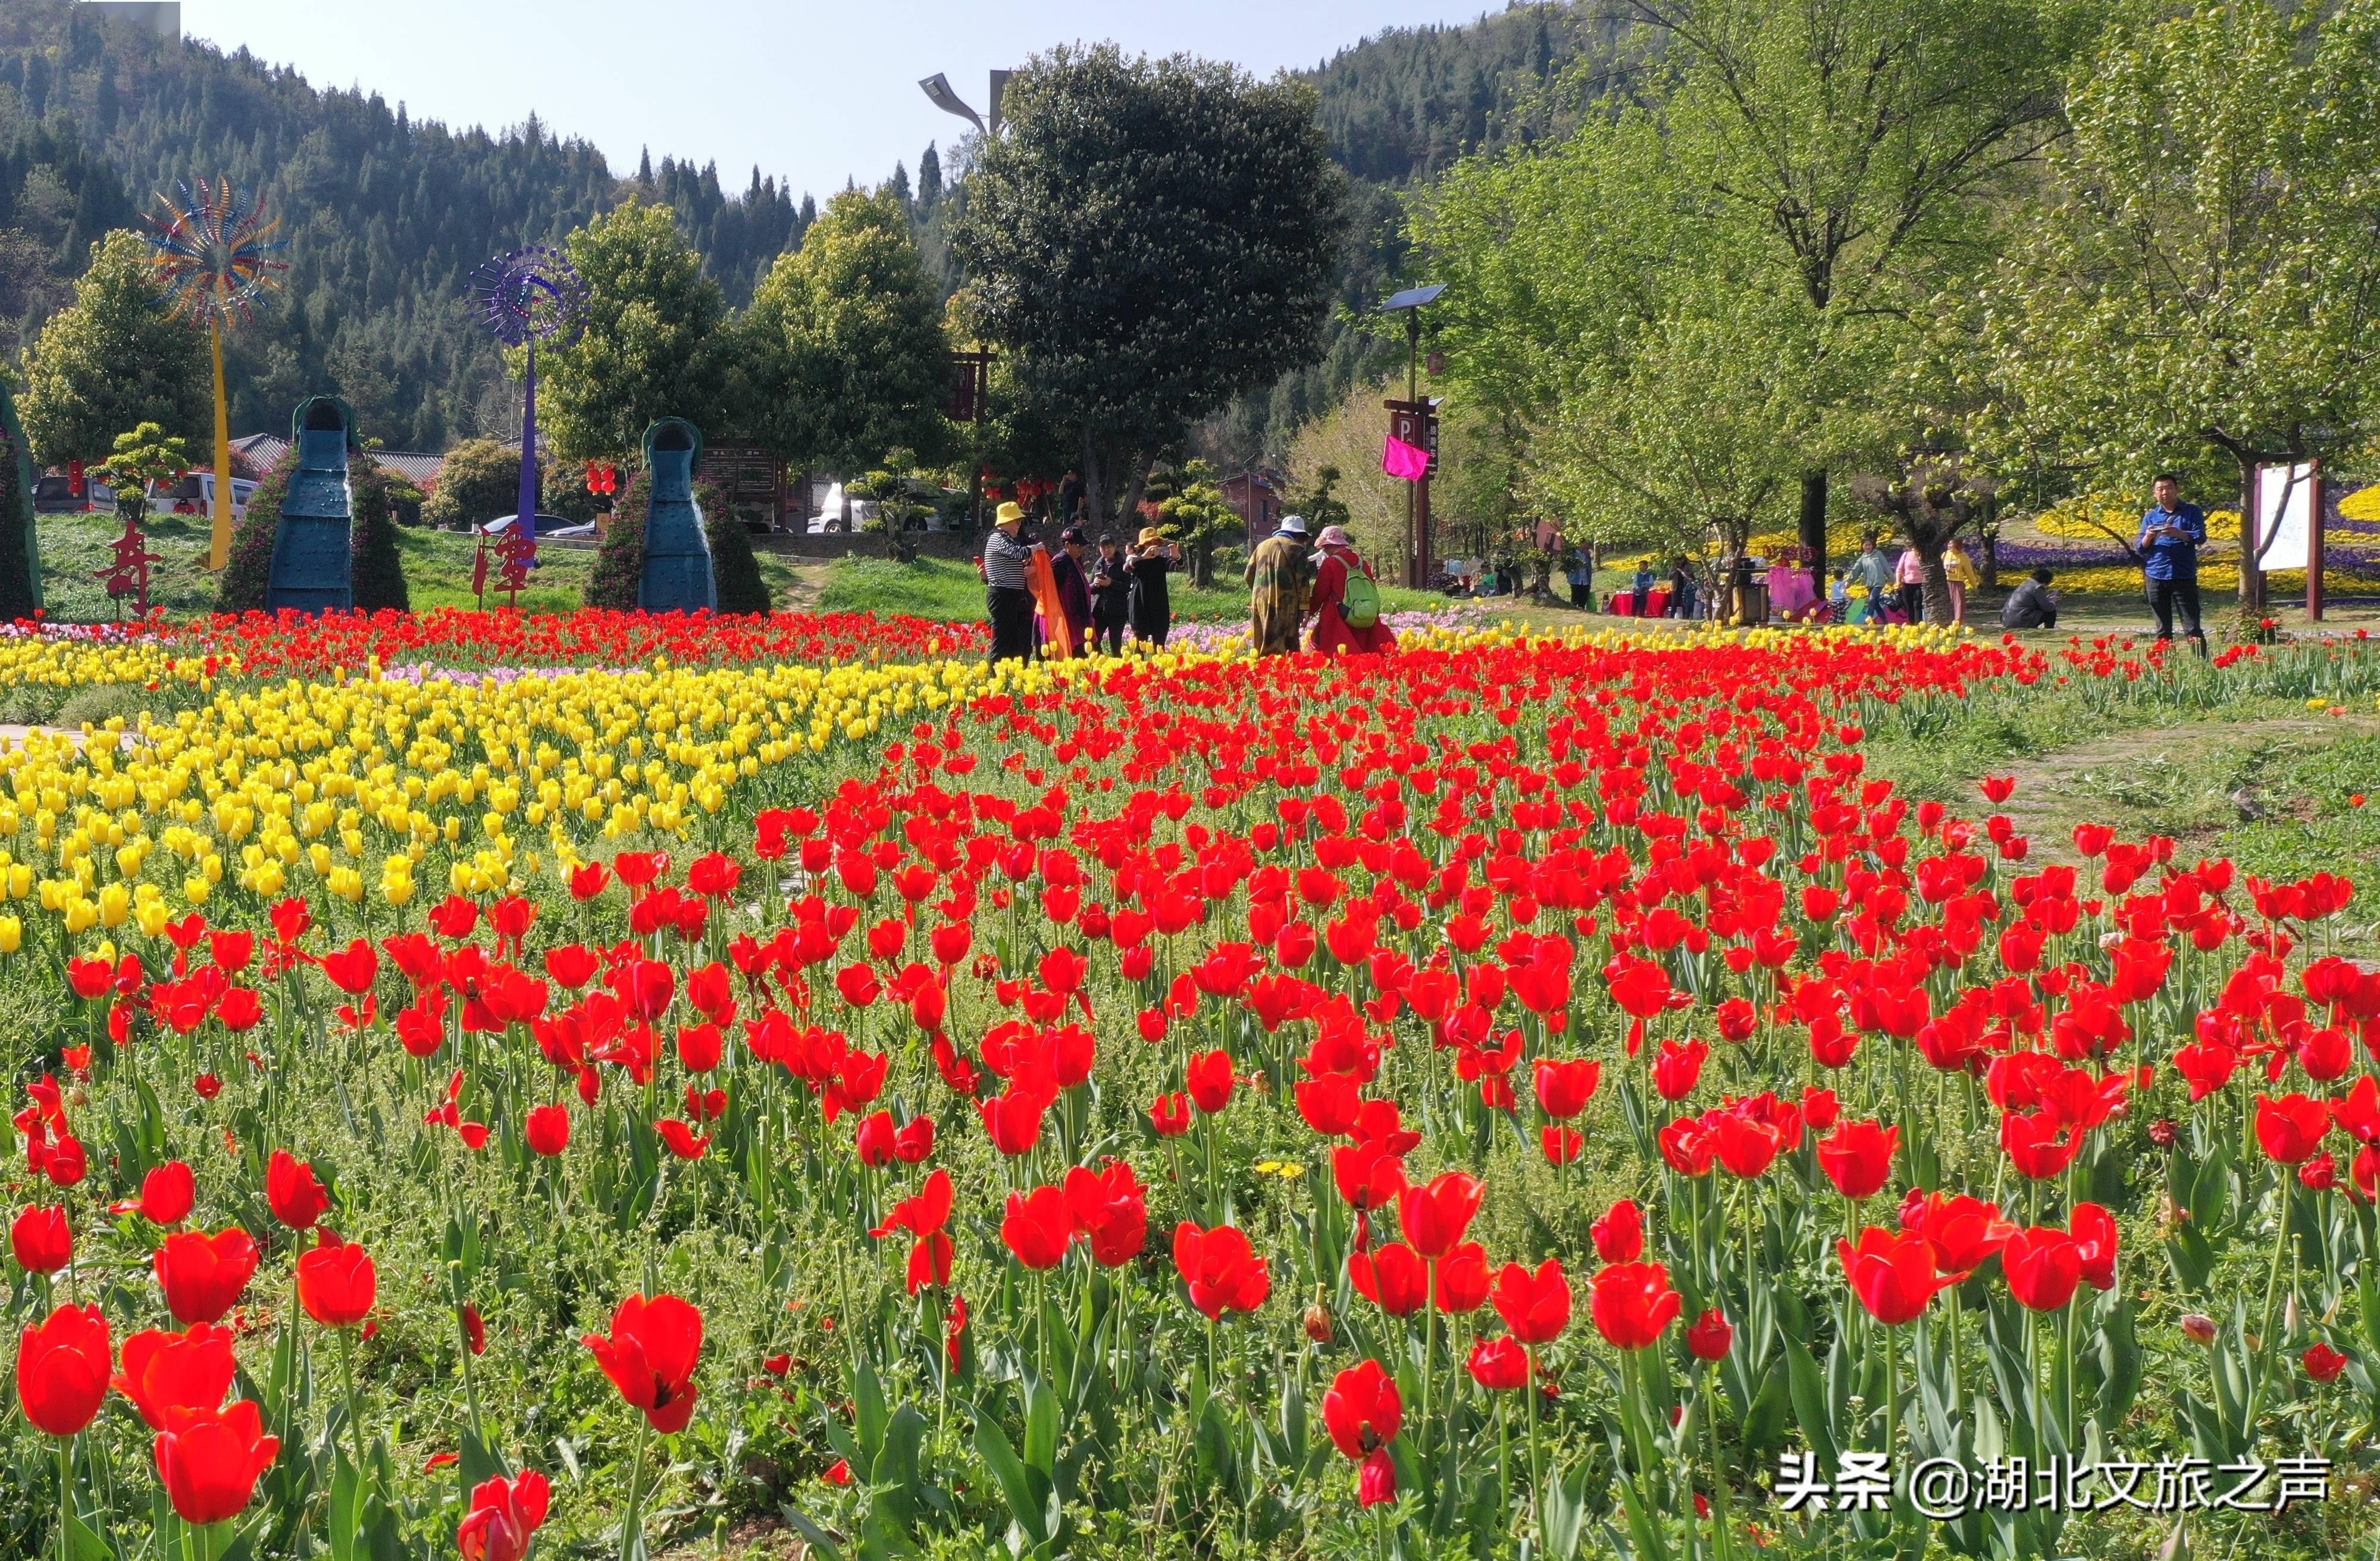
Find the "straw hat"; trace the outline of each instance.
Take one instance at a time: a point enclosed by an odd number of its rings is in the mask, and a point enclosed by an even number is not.
[[[1137,536],[1135,545],[1147,545],[1160,543],[1166,540],[1161,531],[1157,527],[1148,527],[1142,530]]]

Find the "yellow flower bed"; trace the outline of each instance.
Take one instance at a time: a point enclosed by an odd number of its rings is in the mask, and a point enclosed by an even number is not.
[[[2055,589],[2060,592],[2092,595],[2129,593],[2141,595],[2146,588],[2139,567],[2109,567],[2056,570]],[[2201,565],[2198,578],[2203,591],[2237,591],[2240,575],[2236,558],[2204,560]],[[2325,570],[2325,590],[2334,594],[2368,593],[2379,583],[2371,575]],[[2284,592],[2303,590],[2305,570],[2266,570],[2268,589]]]
[[[2338,506],[2339,515],[2345,519],[2366,523],[2380,522],[2380,483],[2374,483],[2362,488],[2343,500]]]
[[[2034,527],[2044,535],[2077,540],[2106,541],[2113,534],[2129,540],[2137,535],[2144,506],[2121,506],[2095,502],[2086,498],[2072,500],[2051,507],[2034,518]],[[2209,541],[2238,541],[2240,535],[2240,514],[2228,508],[2210,510],[2205,517]]]
[[[34,898],[75,933],[132,921],[154,932],[180,904],[203,905],[225,884],[267,900],[296,892],[405,906],[428,872],[435,893],[504,891],[546,859],[566,870],[593,841],[649,834],[681,838],[728,809],[732,792],[789,760],[847,744],[990,690],[1046,687],[1052,671],[949,661],[829,668],[785,665],[703,671],[587,672],[478,686],[371,678],[224,691],[203,707],[133,725],[112,721],[85,744],[42,731],[0,755],[0,899]]]

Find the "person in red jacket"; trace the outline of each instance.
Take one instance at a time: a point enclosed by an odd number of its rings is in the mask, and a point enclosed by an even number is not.
[[[1342,651],[1360,653],[1381,653],[1394,649],[1396,636],[1382,618],[1360,628],[1349,623],[1344,610],[1351,572],[1358,572],[1367,580],[1375,579],[1371,567],[1360,558],[1344,527],[1327,526],[1319,535],[1316,581],[1309,604],[1316,616],[1308,649],[1322,653]]]

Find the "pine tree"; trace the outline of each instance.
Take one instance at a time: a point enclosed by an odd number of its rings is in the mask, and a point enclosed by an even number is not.
[[[920,157],[917,184],[917,204],[921,213],[930,216],[941,201],[943,192],[942,172],[937,144],[930,142]]]

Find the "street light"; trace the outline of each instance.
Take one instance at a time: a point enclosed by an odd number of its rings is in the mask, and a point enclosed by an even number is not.
[[[997,136],[1002,124],[1002,103],[1012,71],[996,68],[989,73],[989,118],[979,116],[960,97],[941,72],[922,79],[919,84],[930,102],[944,112],[967,120],[986,136]]]
[[[1428,452],[1430,465],[1408,486],[1407,585],[1414,588],[1427,587],[1432,562],[1428,485],[1430,471],[1436,466],[1436,404],[1420,399],[1417,387],[1418,347],[1422,332],[1420,311],[1447,290],[1444,283],[1406,289],[1390,297],[1381,307],[1383,314],[1405,313],[1408,345],[1408,396],[1402,401],[1389,401],[1385,407],[1391,412],[1390,435]]]

